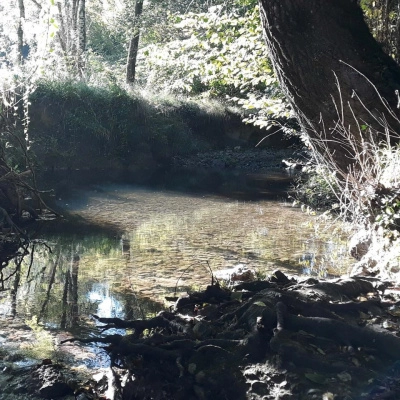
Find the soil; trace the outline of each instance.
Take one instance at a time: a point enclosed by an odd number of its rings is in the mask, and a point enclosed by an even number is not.
[[[58,378],[61,367],[55,367],[48,359],[30,368],[42,388],[49,381],[66,382],[78,399],[186,399],[254,399],[296,399],[353,400],[400,399],[400,381],[399,374],[400,340],[398,333],[400,306],[398,289],[390,283],[367,277],[320,280],[310,278],[303,280],[276,271],[268,280],[241,283],[233,288],[222,287],[215,281],[203,292],[190,293],[176,300],[174,306],[151,319],[130,321],[93,317],[104,324],[104,330],[117,327],[127,329],[127,335],[118,334],[66,339],[63,345],[78,343],[96,343],[107,348],[113,368],[113,379],[107,381],[105,374],[98,381],[76,382],[72,386],[69,380]],[[38,384],[25,386],[32,389],[31,398],[41,393]],[[115,390],[112,397],[106,393],[112,385]],[[11,375],[8,379],[8,388],[16,378]],[[51,367],[53,371],[42,372]]]

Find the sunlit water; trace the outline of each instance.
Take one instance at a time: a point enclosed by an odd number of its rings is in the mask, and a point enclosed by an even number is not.
[[[101,317],[140,318],[149,317],[169,304],[164,297],[205,288],[211,281],[210,272],[228,268],[241,264],[255,269],[261,277],[279,269],[289,274],[343,274],[351,261],[347,256],[346,243],[338,228],[305,213],[283,200],[237,200],[215,195],[192,194],[163,190],[152,190],[129,185],[103,185],[79,192],[72,198],[60,198],[58,202],[60,207],[85,221],[85,225],[76,225],[74,233],[43,234],[41,239],[46,239],[46,246],[39,243],[35,244],[33,263],[28,258],[22,267],[20,285],[16,296],[4,295],[0,300],[0,313],[17,315],[27,318],[34,317],[48,328],[76,332],[81,336],[99,334],[89,316],[95,314]],[[104,228],[94,230],[86,228],[90,222]],[[14,276],[9,281],[12,287]]]

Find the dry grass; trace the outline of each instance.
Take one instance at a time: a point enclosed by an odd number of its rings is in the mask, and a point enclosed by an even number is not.
[[[391,119],[393,125],[400,125],[400,121],[381,96],[386,113],[378,116],[367,109],[360,98],[354,96],[369,114],[374,123],[369,125],[364,121],[360,121],[355,114],[350,104],[336,104],[332,96],[337,112],[337,119],[330,129],[322,130],[319,140],[310,140],[310,145],[313,150],[314,157],[325,182],[337,199],[340,217],[344,220],[351,222],[355,232],[363,231],[367,233],[362,236],[368,238],[369,250],[362,260],[363,267],[387,276],[399,272],[400,246],[400,147],[392,143],[400,143],[400,133],[395,131],[388,122],[387,118]],[[328,140],[335,140],[343,150],[353,155],[349,168],[345,172],[339,165],[333,152],[329,149]],[[344,114],[344,107],[348,107],[353,117],[350,128],[349,121],[345,121]],[[341,88],[337,81],[337,87],[341,98]],[[365,78],[368,84],[373,84]]]

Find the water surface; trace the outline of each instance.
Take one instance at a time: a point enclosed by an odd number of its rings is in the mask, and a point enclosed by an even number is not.
[[[48,329],[53,329],[85,335],[100,334],[90,315],[95,314],[101,317],[142,318],[151,316],[169,304],[164,297],[205,288],[211,281],[210,272],[233,267],[239,264],[255,269],[261,278],[278,269],[290,274],[311,273],[321,276],[346,273],[350,261],[346,255],[346,243],[339,229],[331,223],[325,223],[293,207],[289,201],[267,199],[245,200],[232,196],[146,188],[127,184],[121,185],[109,184],[91,186],[87,189],[75,191],[73,196],[60,196],[57,201],[59,207],[69,214],[69,219],[77,218],[85,223],[72,222],[72,231],[67,229],[68,224],[58,221],[58,228],[41,232],[34,247],[34,258],[25,260],[20,273],[9,279],[10,287],[20,286],[13,296],[7,291],[0,299],[0,313],[16,315],[26,318],[35,318]],[[39,243],[45,239],[46,245]]]

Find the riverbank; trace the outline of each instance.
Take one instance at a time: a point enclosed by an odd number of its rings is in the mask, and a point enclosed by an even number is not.
[[[307,155],[296,147],[263,149],[255,148],[244,148],[240,146],[230,147],[224,149],[198,153],[189,157],[175,156],[172,163],[175,168],[208,169],[224,169],[249,172],[265,173],[273,171],[278,172],[286,172],[290,174],[296,171],[293,167],[292,171],[288,164],[283,160],[293,160],[294,165],[299,161],[305,163],[307,159]]]
[[[251,149],[260,141],[262,147],[286,148],[297,140],[284,137],[280,133],[264,138],[266,133],[251,124],[244,124],[242,110],[217,100],[162,97],[161,95],[146,98],[136,92],[128,92],[122,89],[108,89],[67,82],[60,83],[43,81],[31,96],[29,136],[32,143],[31,150],[35,155],[35,161],[41,169],[56,169],[97,168],[100,164],[104,168],[130,168],[145,169],[160,165],[168,165],[175,159],[183,158],[196,160],[196,154],[214,151],[223,151],[227,146]],[[219,154],[225,158],[220,162],[233,164],[233,159],[225,154]]]
[[[28,339],[33,350],[38,336],[34,326],[28,326],[17,319],[9,319],[5,325],[0,321],[0,342],[13,341],[13,355],[2,352],[0,379],[2,385],[1,400],[43,399],[84,400],[145,400],[150,395],[153,400],[209,400],[219,398],[230,400],[265,400],[290,399],[299,400],[398,399],[400,394],[400,381],[398,377],[398,356],[400,352],[400,340],[395,333],[399,320],[398,303],[400,299],[397,289],[391,283],[365,278],[326,280],[313,278],[303,279],[276,271],[265,280],[242,283],[230,290],[214,284],[201,292],[194,292],[182,297],[175,303],[173,312],[166,310],[152,318],[126,321],[116,318],[95,318],[106,330],[89,335],[70,335],[51,339],[52,346],[58,353],[49,354],[52,358],[27,361],[14,353],[18,343]],[[107,354],[115,363],[113,368],[97,368],[90,370],[81,366],[85,356],[78,342],[110,344],[98,353]],[[62,363],[62,354],[74,353],[75,358],[69,358],[69,364]]]

